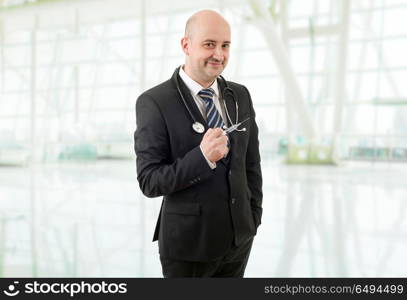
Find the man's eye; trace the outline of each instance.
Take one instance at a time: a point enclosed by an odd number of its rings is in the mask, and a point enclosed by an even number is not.
[[[209,47],[213,47],[216,45],[213,43],[206,43],[205,46]]]
[[[224,43],[223,48],[229,48],[230,46],[230,44],[225,44]]]

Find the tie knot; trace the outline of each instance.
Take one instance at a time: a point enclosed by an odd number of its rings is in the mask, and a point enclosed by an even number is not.
[[[212,101],[213,99],[214,93],[215,93],[213,89],[211,88],[206,88],[208,89],[203,89],[198,92],[198,95],[206,102]]]

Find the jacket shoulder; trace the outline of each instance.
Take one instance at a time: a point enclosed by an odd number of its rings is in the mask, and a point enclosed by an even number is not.
[[[176,90],[174,85],[171,81],[171,79],[168,80],[157,85],[143,92],[139,97],[139,99],[146,98],[152,98],[156,101],[160,102],[160,99],[165,99],[166,97],[165,96],[172,93],[174,89],[175,90]]]
[[[235,91],[241,93],[247,93],[248,91],[247,87],[241,84],[231,81],[227,81],[228,86]]]
[[[243,99],[250,99],[251,97],[250,93],[246,86],[243,85],[232,81],[227,81],[228,86],[240,97],[243,97]]]

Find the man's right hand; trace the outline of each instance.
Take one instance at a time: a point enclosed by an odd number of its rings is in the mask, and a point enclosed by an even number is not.
[[[221,159],[226,156],[229,150],[227,146],[228,137],[222,133],[225,132],[220,128],[209,128],[203,137],[200,146],[204,155],[207,159],[213,163],[215,163]]]

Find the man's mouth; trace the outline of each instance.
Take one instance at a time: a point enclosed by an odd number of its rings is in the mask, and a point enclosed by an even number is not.
[[[217,66],[221,66],[223,64],[220,62],[210,61],[206,62],[211,65]]]

